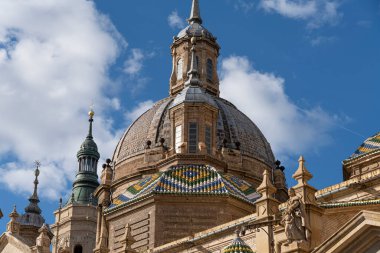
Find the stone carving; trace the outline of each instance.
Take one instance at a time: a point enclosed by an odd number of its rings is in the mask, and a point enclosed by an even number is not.
[[[306,241],[310,240],[311,233],[310,226],[306,214],[304,204],[300,198],[295,193],[294,189],[290,188],[288,192],[290,197],[286,203],[286,208],[283,215],[282,223],[285,227],[285,232],[287,239],[285,246],[295,241],[299,242]]]

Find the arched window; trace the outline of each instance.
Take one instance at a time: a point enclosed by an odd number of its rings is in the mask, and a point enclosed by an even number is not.
[[[189,126],[188,147],[188,152],[191,153],[197,153],[198,147],[198,127],[197,123],[193,122],[191,122],[190,124],[189,122]]]
[[[213,63],[211,59],[208,59],[207,62],[207,79],[211,81],[213,80]]]
[[[183,72],[183,60],[184,59],[180,58],[177,63],[177,80],[182,80]]]
[[[212,143],[212,139],[211,126],[207,125],[205,128],[205,142],[207,150],[207,153],[210,154],[211,154]]]
[[[83,249],[81,245],[76,245],[74,248],[74,253],[83,253]]]
[[[177,127],[176,125],[175,136],[175,147],[176,153],[181,153],[181,147],[180,147],[182,143],[182,127],[183,126],[179,125]]]
[[[196,68],[200,75],[201,70],[200,72],[200,70],[199,65],[200,67],[199,62],[199,58],[200,57],[196,56]]]

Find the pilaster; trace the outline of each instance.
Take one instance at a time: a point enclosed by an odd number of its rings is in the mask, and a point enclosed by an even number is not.
[[[270,174],[268,170],[265,170],[263,174],[263,180],[261,184],[257,189],[257,192],[261,194],[261,198],[256,201],[256,208],[257,218],[258,222],[272,221],[274,217],[278,214],[279,201],[274,198],[273,195],[276,191],[276,189],[273,185],[270,179]],[[265,226],[259,229],[256,234],[256,241],[261,243],[256,243],[257,252],[264,253],[273,253],[274,251],[273,230],[273,226],[271,225],[269,226]]]

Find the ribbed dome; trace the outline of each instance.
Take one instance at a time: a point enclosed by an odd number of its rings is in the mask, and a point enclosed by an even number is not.
[[[188,37],[205,37],[213,40],[217,39],[211,34],[213,33],[210,32],[204,27],[200,24],[198,23],[194,23],[187,26],[187,27],[180,31],[178,35],[177,34],[177,38],[183,38],[187,36]]]
[[[230,245],[223,249],[222,253],[254,253],[254,251],[239,237],[235,238]]]
[[[217,143],[218,147],[222,147],[224,138],[227,142],[226,147],[236,149],[236,143],[239,142],[242,154],[255,158],[271,166],[274,164],[274,157],[270,146],[266,139],[259,129],[246,115],[241,112],[231,103],[221,98],[213,96],[205,92],[202,96],[205,103],[210,103],[218,109],[219,113],[217,125]],[[144,153],[147,140],[152,141],[152,147],[160,145],[159,139],[165,138],[165,145],[171,147],[172,129],[171,122],[169,118],[169,108],[177,104],[178,100],[186,103],[186,99],[181,98],[183,94],[179,93],[175,98],[166,98],[158,102],[150,109],[138,118],[127,130],[120,141],[116,149],[114,156],[114,161],[118,163],[124,160],[140,154]]]

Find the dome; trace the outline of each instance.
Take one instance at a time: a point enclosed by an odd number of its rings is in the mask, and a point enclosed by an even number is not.
[[[216,40],[216,39],[212,34],[211,32],[210,32],[204,27],[200,24],[198,23],[192,23],[182,30],[181,30],[177,36],[178,39],[186,37],[204,37],[209,39]]]
[[[18,220],[21,225],[25,225],[32,226],[40,228],[45,222],[45,220],[41,215],[37,213],[32,213],[28,212],[19,217],[19,220]]]
[[[270,145],[258,127],[244,114],[240,111],[231,103],[224,99],[209,94],[204,92],[201,95],[196,91],[191,88],[185,89],[175,97],[169,97],[159,101],[150,109],[140,116],[127,130],[119,142],[114,154],[114,161],[118,163],[138,155],[144,154],[146,142],[151,141],[153,147],[160,145],[160,139],[164,137],[166,146],[171,147],[172,131],[171,121],[169,118],[169,109],[181,102],[192,102],[192,99],[200,99],[204,102],[210,104],[219,110],[217,124],[217,145],[220,149],[224,144],[227,148],[236,149],[240,145],[240,150],[242,154],[253,158],[265,163],[271,167],[274,165],[274,157]]]
[[[365,140],[358,148],[350,157],[349,159],[358,157],[362,155],[370,153],[377,150],[380,150],[380,132]]]
[[[235,238],[230,245],[223,249],[222,253],[254,253],[254,251],[239,237]]]

